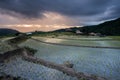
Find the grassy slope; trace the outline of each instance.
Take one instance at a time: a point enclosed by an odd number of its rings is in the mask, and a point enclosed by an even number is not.
[[[5,53],[5,52],[13,50],[17,48],[18,47],[15,47],[9,44],[9,43],[13,44],[17,44],[21,43],[25,41],[30,37],[27,36],[17,36],[19,37],[14,37],[16,38],[12,37],[0,38],[0,53]]]
[[[0,41],[0,53],[2,53],[16,49],[17,48],[13,47],[7,43],[7,40],[12,38],[1,38]]]
[[[120,36],[109,36],[110,38],[120,41]]]

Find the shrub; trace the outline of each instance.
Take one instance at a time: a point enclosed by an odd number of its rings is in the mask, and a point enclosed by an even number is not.
[[[32,56],[38,51],[35,49],[31,48],[27,46],[23,47],[28,51],[29,55],[33,55]]]
[[[20,35],[22,36],[18,36],[14,38],[9,40],[10,43],[14,44],[18,44],[25,41],[31,37],[24,35]]]

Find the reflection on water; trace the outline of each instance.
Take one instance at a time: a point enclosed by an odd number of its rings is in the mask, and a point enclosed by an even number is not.
[[[96,48],[98,49],[92,48],[85,48],[65,46],[51,45],[40,43],[30,40],[26,42],[22,44],[21,43],[21,47],[23,45],[29,46],[38,50],[38,52],[34,55],[39,58],[40,58],[54,62],[62,64],[65,61],[69,61],[73,63],[74,65],[74,69],[79,72],[79,71],[82,72],[93,74],[104,77],[108,78],[108,80],[120,80],[120,75],[119,77],[120,71],[120,65],[119,67],[120,62],[120,58],[119,53],[120,55],[120,50],[114,49],[102,49]],[[64,74],[63,73],[53,69],[47,68],[43,66],[36,64],[24,61],[19,58],[15,61],[11,61],[11,62],[7,64],[2,67],[1,66],[1,71],[5,72],[9,74],[12,74],[16,76],[21,76],[28,79],[35,80],[76,80],[76,78],[73,78]]]

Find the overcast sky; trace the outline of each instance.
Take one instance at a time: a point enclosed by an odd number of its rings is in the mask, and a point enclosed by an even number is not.
[[[4,28],[7,27],[17,29],[24,32],[26,31],[39,30],[47,31],[52,30],[63,28],[73,27],[74,26],[78,26],[93,25],[101,23],[108,20],[115,19],[120,17],[120,0],[0,0],[0,28]]]

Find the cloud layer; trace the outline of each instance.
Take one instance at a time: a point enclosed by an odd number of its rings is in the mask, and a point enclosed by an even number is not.
[[[108,20],[120,17],[120,7],[119,2],[120,4],[120,0],[53,0],[55,1],[51,0],[0,0],[0,15],[8,15],[16,17],[22,17],[24,19],[43,19],[47,17],[45,14],[46,13],[56,13],[66,18],[64,19],[69,21],[72,21],[73,24],[69,24],[72,25],[91,25],[96,24],[102,22],[106,20]],[[0,23],[5,22],[2,20],[0,20]],[[50,17],[51,19],[53,18],[51,17]],[[58,21],[61,22],[63,21]],[[69,23],[71,22],[67,22]],[[65,22],[67,23],[66,21]]]

